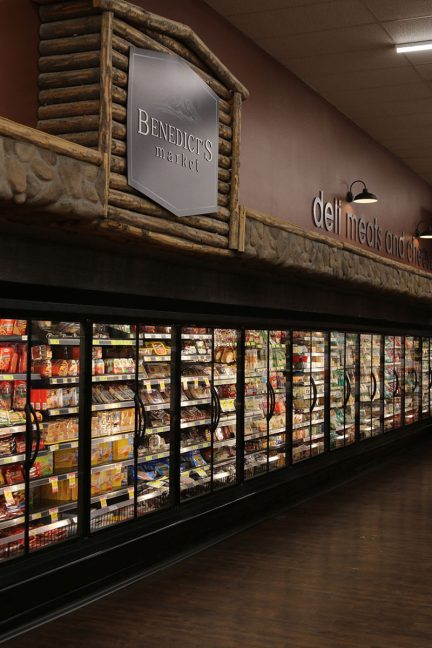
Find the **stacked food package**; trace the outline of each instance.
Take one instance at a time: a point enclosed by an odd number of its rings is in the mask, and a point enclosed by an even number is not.
[[[335,449],[355,442],[355,430],[356,376],[357,334],[353,334],[338,332],[331,332],[330,337],[330,449]]]
[[[267,419],[270,407],[268,384],[268,332],[260,330],[246,330],[245,335],[245,389],[244,400],[245,404],[244,415],[244,433],[245,437],[244,454],[245,478],[248,479],[266,472],[268,468],[268,423]]]
[[[432,402],[432,373],[431,340],[429,337],[421,338],[422,354],[422,373],[421,377],[422,391],[422,418],[424,419],[430,417]]]
[[[383,394],[384,400],[384,431],[392,430],[401,426],[401,413],[402,387],[403,383],[402,376],[402,337],[393,335],[384,337],[384,390]]]
[[[382,369],[381,366],[381,347],[382,335],[360,334],[360,341],[360,437],[364,439],[379,435],[383,429],[381,414],[382,395],[381,382]]]
[[[404,371],[405,399],[404,405],[405,407],[404,416],[405,426],[418,421],[419,417],[420,390],[421,376],[421,366],[420,368],[421,359],[420,338],[412,336],[405,336],[405,356]]]

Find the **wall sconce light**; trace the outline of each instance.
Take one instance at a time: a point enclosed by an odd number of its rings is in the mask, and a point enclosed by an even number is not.
[[[428,239],[432,239],[432,224],[428,224],[423,221],[421,221],[416,227],[415,238]],[[421,227],[422,224],[427,226],[423,228],[421,228]]]
[[[348,192],[346,198],[347,202],[351,202],[362,203],[366,204],[369,203],[374,203],[378,201],[377,197],[373,194],[368,191],[365,183],[361,180],[354,180],[351,184]],[[364,188],[363,188],[362,192],[358,194],[354,197],[352,191],[352,186],[357,183],[362,183]]]

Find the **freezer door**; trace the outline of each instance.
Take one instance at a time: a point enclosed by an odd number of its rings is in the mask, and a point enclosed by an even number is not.
[[[381,350],[382,336],[373,334],[360,334],[360,438],[364,439],[379,435],[383,430],[381,410],[382,412],[382,379]]]
[[[432,382],[431,377],[430,354],[430,338],[424,336],[421,340],[422,356],[421,361],[422,365],[421,370],[421,382],[422,390],[421,394],[422,398],[422,420],[430,417],[430,404],[431,384]]]
[[[25,527],[28,499],[28,488],[26,488],[26,463],[36,451],[36,424],[32,423],[28,406],[28,341],[29,325],[26,320],[0,319],[0,562],[23,555],[26,551],[26,536]]]
[[[294,463],[325,452],[325,360],[328,352],[325,333],[318,331],[293,331],[292,336],[292,397],[293,401],[292,416],[292,459]]]
[[[287,456],[287,355],[288,333],[283,330],[270,330],[269,335],[269,372],[268,376],[269,396],[268,453],[268,467],[270,471],[285,467]]]
[[[76,535],[78,529],[79,455],[80,433],[79,418],[80,396],[80,365],[83,330],[79,322],[33,320],[31,324],[31,377],[30,410],[36,422],[35,449],[32,455],[29,477],[29,551],[33,551],[63,541]]]
[[[357,347],[357,334],[338,332],[330,332],[330,449],[334,449],[355,443],[355,418],[357,383],[356,365]]]
[[[402,364],[403,354],[401,336],[392,336],[384,337],[384,390],[383,394],[384,400],[384,431],[388,431],[400,427],[401,423],[401,405],[402,383]]]
[[[405,359],[404,376],[405,398],[405,406],[404,410],[405,420],[405,425],[409,425],[419,420],[420,397],[421,377],[421,359],[420,338],[413,336],[405,336]]]
[[[237,482],[237,395],[239,330],[203,327],[182,327],[181,335],[180,455],[180,497],[183,501],[225,488]]]
[[[269,333],[265,330],[245,330],[244,371],[245,376],[244,409],[244,479],[250,479],[268,471],[268,419],[270,412],[269,361]]]

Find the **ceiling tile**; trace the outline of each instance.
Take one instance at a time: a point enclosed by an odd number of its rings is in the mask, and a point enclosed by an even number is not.
[[[341,89],[329,89],[322,93],[331,103],[337,105],[339,99],[350,96],[351,100],[357,101],[362,104],[367,99],[368,102],[397,102],[402,96],[408,96],[413,99],[432,98],[432,89],[424,82],[420,81],[416,83],[383,87],[369,88],[366,99],[364,90],[356,90],[352,91]]]
[[[423,16],[432,16],[432,0],[363,0],[366,5],[370,8],[378,20],[392,20],[409,18]]]
[[[354,28],[346,28],[306,34],[293,35],[288,38],[282,37],[278,38],[256,39],[257,43],[289,68],[290,58],[308,56],[312,52],[316,55],[334,53],[344,54],[349,51],[360,50],[368,50],[372,48],[385,48],[393,42],[379,25],[365,25]]]
[[[329,2],[329,0],[205,0],[207,4],[223,15],[229,17],[236,15],[252,13],[284,8],[288,8]]]
[[[409,66],[400,68],[391,68],[380,70],[367,70],[353,71],[348,74],[335,73],[330,75],[319,74],[303,75],[304,80],[314,88],[320,92],[340,88],[347,90],[365,89],[392,86],[418,82],[418,76],[415,70]]]
[[[325,73],[338,73],[338,74],[355,72],[357,70],[369,70],[400,67],[401,68],[406,67],[410,65],[409,61],[403,56],[396,56],[393,46],[389,46],[371,48],[367,50],[353,51],[346,51],[342,57],[339,53],[326,54],[299,58],[290,58],[289,68],[300,76],[314,73],[318,74]]]
[[[297,34],[302,34],[356,25],[367,24],[374,22],[373,17],[360,0],[333,0],[332,2],[309,5],[233,16],[229,19],[235,26],[252,38],[272,38]]]
[[[389,22],[383,22],[382,26],[394,40],[395,43],[399,44],[427,40],[431,40],[432,30],[432,21],[430,17],[426,18],[419,17],[406,20],[400,20]]]

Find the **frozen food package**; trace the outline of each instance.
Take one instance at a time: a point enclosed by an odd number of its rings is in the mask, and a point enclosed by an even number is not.
[[[32,360],[44,360],[52,358],[52,348],[48,345],[37,345],[32,347],[31,352],[31,356]]]
[[[52,376],[57,377],[64,377],[68,375],[68,361],[59,359],[60,360],[53,360],[52,363]]]
[[[78,395],[79,391],[77,387],[72,387],[70,388],[63,388],[62,393],[63,407],[76,407],[78,404]]]
[[[10,381],[2,381],[0,384],[0,410],[8,410],[12,409],[12,385]]]
[[[75,377],[78,376],[79,372],[79,360],[71,359],[67,361],[67,376],[71,377]]]
[[[14,352],[14,348],[7,346],[0,346],[0,373],[5,373],[9,372],[12,356]]]
[[[25,320],[14,320],[13,329],[13,335],[15,335],[22,336],[26,334],[27,328],[27,321]]]
[[[24,410],[26,405],[27,395],[27,386],[25,381],[14,381],[13,400],[13,408],[16,410]]]
[[[0,336],[9,336],[13,335],[14,321],[15,320],[9,319],[0,319]]]
[[[31,365],[31,369],[32,373],[38,374],[43,378],[48,378],[54,375],[59,375],[57,374],[53,374],[53,366],[51,360],[47,359],[45,360],[39,360],[33,361]]]

